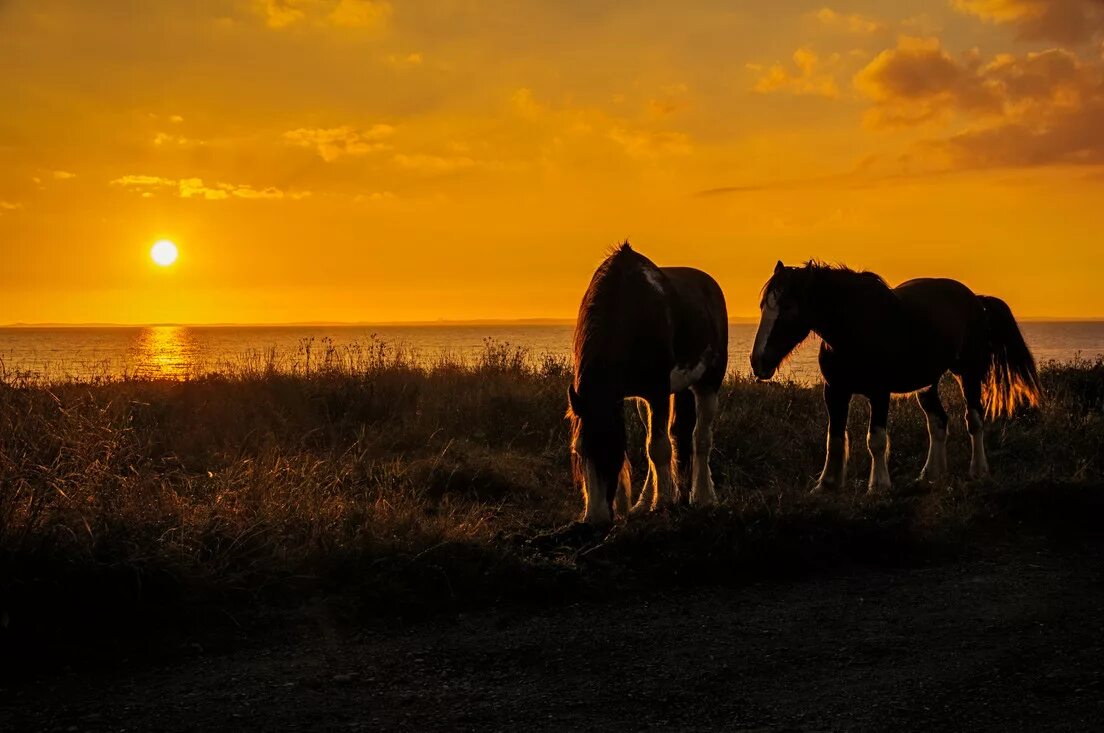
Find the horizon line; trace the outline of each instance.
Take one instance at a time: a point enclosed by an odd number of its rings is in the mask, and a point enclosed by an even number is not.
[[[576,319],[564,317],[527,317],[519,318],[429,319],[373,321],[342,321],[334,320],[271,322],[260,321],[254,322],[17,322],[0,324],[2,329],[37,328],[129,328],[184,327],[219,328],[248,327],[365,327],[474,326],[515,325],[573,325]],[[1017,318],[1017,322],[1058,322],[1077,323],[1104,322],[1104,315],[1096,316],[1025,316]],[[753,323],[758,321],[759,316],[732,316],[727,319],[729,323]]]

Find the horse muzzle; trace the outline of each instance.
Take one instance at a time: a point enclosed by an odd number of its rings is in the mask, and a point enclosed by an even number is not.
[[[777,365],[773,366],[768,366],[765,359],[761,357],[756,359],[753,355],[751,359],[751,365],[753,374],[759,381],[766,381],[771,379],[775,374],[777,370]]]

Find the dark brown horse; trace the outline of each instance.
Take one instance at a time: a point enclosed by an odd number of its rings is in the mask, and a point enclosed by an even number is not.
[[[1035,362],[1007,305],[998,298],[976,295],[960,282],[948,279],[912,279],[892,289],[878,275],[810,262],[800,267],[786,267],[779,261],[763,292],[761,320],[751,356],[752,371],[760,379],[770,379],[783,359],[813,331],[823,339],[818,361],[825,381],[824,396],[829,418],[826,461],[816,489],[838,488],[845,480],[848,447],[846,425],[852,395],[866,395],[871,405],[868,447],[872,461],[869,490],[889,488],[887,420],[891,393],[914,393],[927,415],[930,447],[921,479],[943,481],[947,473],[946,440],[948,419],[937,390],[940,379],[948,369],[957,377],[967,405],[966,424],[972,441],[971,477],[983,477],[990,473],[984,447],[984,416],[1010,416],[1020,403],[1037,404],[1040,392]]]
[[[584,522],[603,525],[612,521],[614,499],[619,483],[629,496],[632,488],[627,459],[623,400],[640,397],[647,405],[649,474],[634,511],[652,509],[676,500],[679,487],[675,452],[686,444],[671,446],[670,424],[693,425],[692,442],[693,463],[688,500],[695,504],[709,504],[716,499],[708,461],[712,446],[712,423],[717,411],[717,392],[727,369],[727,313],[722,290],[708,274],[692,268],[658,267],[625,243],[614,250],[597,269],[583,297],[574,336],[575,375],[568,392],[574,475],[585,496]]]

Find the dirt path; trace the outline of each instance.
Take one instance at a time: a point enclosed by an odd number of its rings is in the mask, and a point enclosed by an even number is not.
[[[1098,546],[1057,552],[1019,550],[996,559],[890,572],[862,570],[802,582],[653,595],[607,604],[562,606],[538,614],[513,609],[409,626],[382,626],[352,636],[326,629],[217,656],[198,655],[175,664],[95,677],[71,675],[5,689],[0,694],[0,730],[156,730],[249,729],[336,730],[637,729],[932,729],[1099,729],[1104,722],[1104,574]]]

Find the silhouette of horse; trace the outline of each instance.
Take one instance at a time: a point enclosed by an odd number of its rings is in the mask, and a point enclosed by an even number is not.
[[[646,402],[648,477],[633,511],[646,511],[674,501],[679,492],[676,456],[692,443],[693,462],[688,500],[694,504],[710,504],[716,498],[708,461],[712,446],[712,423],[717,412],[717,393],[726,371],[728,328],[726,306],[721,288],[703,271],[681,267],[659,267],[625,243],[615,249],[597,269],[583,297],[574,334],[574,380],[568,391],[574,478],[586,497],[583,521],[595,526],[612,522],[614,498],[619,484],[631,500],[631,480],[627,458],[623,400],[636,397]],[[673,448],[669,431],[673,425],[678,441]]]
[[[829,418],[825,465],[814,490],[834,488],[844,484],[848,454],[846,426],[851,397],[858,393],[870,399],[871,411],[867,444],[872,460],[869,490],[889,489],[887,419],[891,393],[914,393],[926,414],[930,443],[921,479],[934,482],[944,481],[947,472],[946,441],[948,419],[937,390],[940,378],[949,369],[957,378],[967,404],[966,423],[972,445],[970,477],[987,477],[989,470],[984,445],[984,417],[1011,416],[1020,403],[1036,405],[1040,394],[1036,365],[1008,306],[999,298],[976,295],[960,282],[948,279],[913,279],[891,289],[879,275],[811,261],[800,267],[785,267],[780,260],[763,290],[761,319],[751,356],[752,371],[760,379],[770,379],[786,356],[813,331],[823,339],[818,361],[825,381],[824,396]]]

